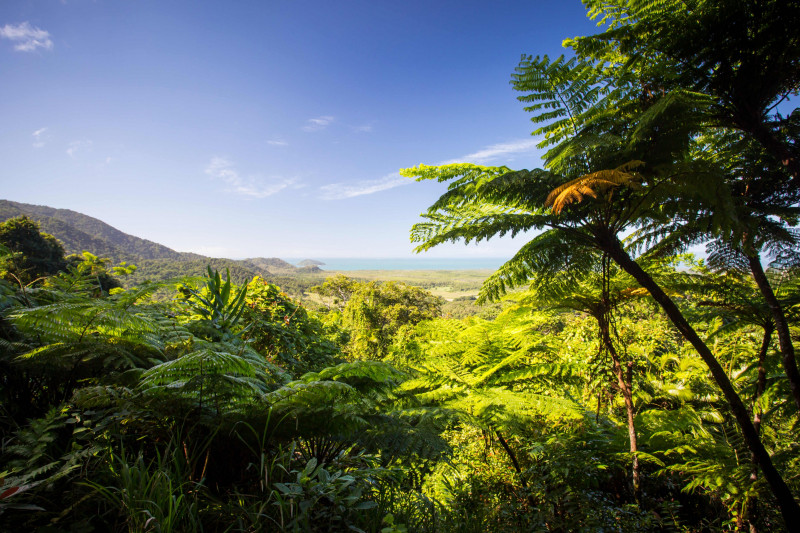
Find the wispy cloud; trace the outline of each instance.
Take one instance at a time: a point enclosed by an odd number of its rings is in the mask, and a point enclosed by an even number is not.
[[[8,39],[14,43],[14,49],[23,52],[33,52],[40,48],[48,50],[53,49],[53,41],[51,40],[49,32],[30,25],[28,21],[15,25],[7,24],[0,28],[0,38]]]
[[[397,173],[392,173],[375,180],[368,180],[351,183],[336,183],[327,185],[320,187],[321,194],[321,198],[327,200],[337,200],[372,194],[404,185],[412,183],[412,180],[402,177]]]
[[[439,164],[450,164],[463,162],[481,164],[490,162],[496,159],[500,156],[507,156],[511,154],[532,151],[540,140],[530,139],[521,139],[519,140],[491,145],[478,151],[458,158],[445,161]]]
[[[48,135],[46,133],[48,129],[47,127],[43,127],[33,132],[32,136],[34,137],[33,147],[38,148],[45,146]]]
[[[370,132],[374,129],[371,123],[367,124],[355,126],[352,126],[353,131],[358,132]]]
[[[320,116],[320,117],[308,119],[305,126],[302,129],[305,131],[311,132],[318,131],[324,129],[331,124],[334,120],[334,116]]]
[[[283,140],[269,140],[268,139],[267,144],[275,146],[288,146],[289,143]]]
[[[79,140],[73,141],[68,145],[66,152],[68,156],[74,159],[76,158],[76,154],[80,152],[85,151],[91,150],[92,144],[93,144],[91,140]]]
[[[349,183],[332,183],[319,188],[322,200],[342,200],[356,196],[362,196],[366,194],[372,194],[412,183],[410,179],[402,177],[399,173],[394,172],[375,180],[368,180]],[[448,165],[454,163],[487,163],[501,156],[508,156],[512,154],[527,152],[536,148],[537,141],[533,139],[520,139],[520,140],[492,145],[465,156],[438,163],[442,165]]]
[[[254,176],[244,177],[240,175],[231,161],[221,157],[213,157],[204,172],[215,179],[221,180],[229,186],[229,191],[234,193],[257,198],[264,198],[275,194],[288,187],[300,188],[295,178],[282,178],[274,179],[267,183],[261,178]]]
[[[320,187],[321,198],[327,200],[339,200],[364,195],[368,195],[412,183],[410,179],[402,177],[396,172],[375,180],[369,180],[350,183],[335,183]],[[442,165],[463,162],[469,162],[479,164],[487,163],[501,156],[508,156],[512,154],[526,152],[535,148],[538,141],[531,139],[523,139],[514,141],[492,145],[462,157],[438,163]]]

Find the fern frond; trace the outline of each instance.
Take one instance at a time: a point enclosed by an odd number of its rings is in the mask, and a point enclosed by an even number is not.
[[[497,300],[510,289],[524,284],[536,277],[543,279],[550,279],[566,271],[584,271],[592,268],[597,259],[596,253],[586,246],[590,239],[579,232],[565,232],[554,228],[544,232],[524,244],[511,260],[505,263],[484,282],[479,293],[478,303]]]
[[[610,189],[621,186],[636,188],[641,178],[633,170],[643,165],[642,161],[631,161],[614,169],[597,171],[568,182],[554,189],[550,193],[545,201],[545,205],[552,207],[554,213],[558,214],[568,205],[574,202],[580,202],[586,195],[596,199],[599,194]]]
[[[311,372],[304,375],[298,380],[307,383],[326,380],[341,381],[347,383],[354,383],[366,381],[378,384],[396,383],[404,377],[404,374],[390,365],[379,361],[355,361],[340,364],[332,367],[328,367],[318,372]]]

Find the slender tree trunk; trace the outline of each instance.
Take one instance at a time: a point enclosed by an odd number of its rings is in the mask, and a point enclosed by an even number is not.
[[[708,367],[711,374],[729,404],[730,408],[740,427],[746,444],[755,458],[777,501],[788,530],[793,531],[800,531],[800,507],[794,498],[790,489],[772,462],[770,455],[764,447],[750,418],[748,410],[735,390],[724,369],[711,351],[684,317],[676,305],[656,282],[626,252],[617,238],[614,236],[602,244],[605,250],[616,263],[646,289],[661,307],[678,330],[693,346]]]
[[[758,371],[756,385],[756,389],[753,401],[753,425],[757,433],[760,433],[760,425],[763,412],[758,403],[766,388],[766,358],[771,341],[773,329],[771,324],[765,327],[761,345],[758,356]],[[757,528],[755,524],[755,518],[757,514],[758,499],[755,497],[750,497],[746,503],[747,513],[747,518],[750,533],[757,533]],[[756,483],[758,475],[758,470],[756,458],[752,456],[753,468],[750,477],[751,481]]]
[[[521,469],[518,461],[516,456],[499,431],[495,430],[495,433],[500,443],[504,449],[510,459],[515,470],[519,476],[521,484],[523,488],[527,488],[527,484],[523,478]]]
[[[501,445],[510,459],[514,468],[517,473],[520,480],[520,483],[523,488],[527,492],[528,487],[523,475],[520,465],[515,454],[501,434],[498,430],[494,431]],[[533,507],[536,503],[531,493],[527,493],[526,498],[529,504]]]
[[[783,366],[790,385],[790,389],[796,406],[800,411],[800,378],[793,345],[788,325],[783,310],[774,293],[761,264],[760,256],[748,257],[751,271],[754,279],[766,301],[774,320],[782,357]]]
[[[639,501],[640,483],[640,470],[638,456],[638,447],[637,436],[634,423],[634,416],[635,414],[632,396],[632,388],[630,384],[632,380],[627,380],[621,364],[619,355],[616,350],[611,340],[608,323],[604,317],[597,317],[600,328],[601,336],[612,361],[614,373],[617,379],[617,384],[623,397],[626,409],[627,419],[627,424],[632,462],[632,481],[634,496],[637,502]]]
[[[764,327],[764,333],[758,357],[758,372],[756,384],[756,390],[754,396],[754,419],[753,424],[756,431],[760,433],[760,427],[762,415],[762,411],[758,403],[766,388],[766,358],[771,341],[773,330],[773,326]]]

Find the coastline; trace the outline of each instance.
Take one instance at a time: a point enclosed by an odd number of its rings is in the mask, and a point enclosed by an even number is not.
[[[399,270],[422,271],[431,270],[438,271],[445,270],[449,271],[458,270],[497,270],[508,258],[432,258],[428,257],[412,258],[336,258],[314,257],[301,257],[299,258],[283,258],[288,262],[295,265],[304,260],[310,259],[324,263],[318,267],[326,272],[349,271],[395,271]]]

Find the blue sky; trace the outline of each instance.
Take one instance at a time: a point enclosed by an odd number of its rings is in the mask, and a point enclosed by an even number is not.
[[[459,160],[529,169],[540,165],[531,124],[508,81],[522,53],[559,55],[563,39],[596,31],[579,1],[343,1],[263,0],[258,1],[4,0],[0,5],[0,147],[2,198],[75,210],[103,220],[121,230],[180,250],[227,257],[410,257],[409,228],[444,189],[440,184],[415,182],[397,176],[398,168]],[[441,257],[510,256],[522,243],[506,239],[470,246],[459,244],[427,252]]]

